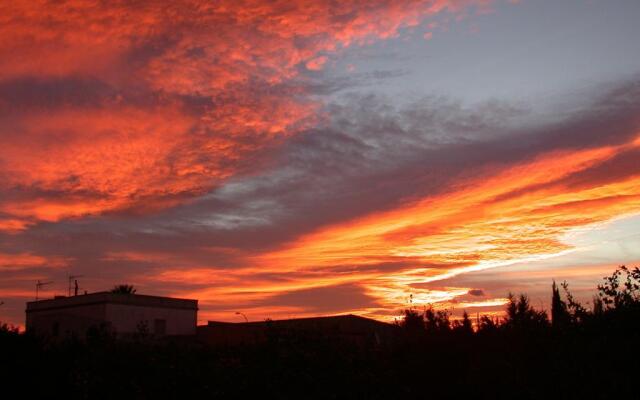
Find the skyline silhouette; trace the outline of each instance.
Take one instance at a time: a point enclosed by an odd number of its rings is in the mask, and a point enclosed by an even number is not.
[[[123,337],[104,325],[89,328],[85,335],[59,336],[59,332],[30,330],[24,334],[5,324],[0,324],[0,372],[5,390],[23,388],[29,395],[70,396],[77,398],[145,398],[162,397],[199,398],[203,396],[230,398],[340,398],[387,398],[394,397],[433,398],[458,398],[462,395],[477,398],[587,398],[634,397],[637,393],[636,383],[640,312],[640,268],[621,266],[599,284],[591,306],[577,302],[566,282],[551,285],[552,315],[533,306],[526,294],[510,295],[504,318],[481,317],[475,329],[466,312],[462,320],[451,320],[449,313],[441,310],[409,308],[395,325],[349,316],[276,321],[230,323],[212,322],[191,336],[163,336],[141,324],[133,335]],[[140,296],[122,284],[109,294],[127,303]]]

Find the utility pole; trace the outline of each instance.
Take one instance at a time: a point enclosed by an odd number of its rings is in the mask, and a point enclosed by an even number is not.
[[[37,280],[36,287],[36,295],[35,300],[38,301],[39,297],[38,298],[39,292],[39,290],[44,286],[53,283],[52,281],[44,282],[39,281],[41,280]]]

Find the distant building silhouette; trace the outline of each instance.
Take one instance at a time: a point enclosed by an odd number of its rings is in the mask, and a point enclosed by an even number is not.
[[[345,315],[236,323],[209,321],[207,325],[197,326],[198,300],[143,295],[112,290],[113,291],[71,296],[57,296],[53,299],[28,302],[26,310],[26,331],[51,338],[63,338],[73,336],[84,338],[91,331],[113,335],[118,338],[130,338],[138,335],[154,337],[175,336],[189,336],[204,344],[218,346],[256,344],[275,338],[279,340],[300,337],[338,340],[357,345],[378,345],[390,341],[398,330],[398,326],[354,315]]]
[[[198,327],[198,339],[203,343],[216,346],[254,344],[267,341],[271,335],[286,337],[294,335],[303,335],[317,337],[337,339],[356,344],[381,344],[389,340],[397,330],[397,326],[371,319],[350,314],[345,315],[277,320],[270,320],[255,322],[234,323],[214,321],[209,321],[207,325]]]
[[[168,335],[196,335],[198,301],[194,300],[134,294],[126,294],[107,292],[99,292],[90,294],[69,297],[59,296],[53,299],[28,302],[26,310],[26,328],[28,332],[55,337],[64,337],[70,335],[82,337],[92,328],[106,329],[118,337],[125,337],[139,333],[160,337]]]

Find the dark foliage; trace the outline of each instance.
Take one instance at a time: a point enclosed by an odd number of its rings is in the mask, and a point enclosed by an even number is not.
[[[122,294],[135,294],[137,290],[135,288],[133,285],[124,284],[120,284],[115,286],[114,287],[111,291],[111,293]]]
[[[0,325],[0,381],[5,393],[18,393],[29,398],[106,399],[116,398],[299,399],[344,399],[444,398],[539,399],[543,398],[588,399],[637,398],[637,365],[640,354],[639,270],[621,268],[602,285],[593,308],[589,311],[572,297],[567,285],[563,284],[565,301],[555,283],[552,288],[552,317],[563,321],[550,323],[545,312],[532,308],[526,295],[511,296],[503,320],[481,317],[475,330],[468,316],[452,323],[449,313],[428,308],[421,312],[411,309],[406,311],[394,340],[376,345],[357,346],[333,337],[272,331],[264,343],[222,348],[207,347],[194,341],[117,340],[106,330],[96,329],[84,342],[71,338],[63,342],[51,342],[22,333],[6,325]]]
[[[549,324],[548,316],[544,310],[535,310],[530,304],[528,297],[524,293],[517,297],[510,293],[508,296],[509,300],[506,311],[506,316],[503,323],[503,328],[510,330],[518,330],[524,333],[536,333],[547,328]]]
[[[551,305],[552,325],[555,330],[564,329],[569,325],[571,316],[568,310],[566,302],[562,300],[559,289],[554,279],[552,286],[552,300]],[[568,293],[568,285],[565,287],[563,283],[563,287]]]
[[[608,309],[624,309],[632,307],[637,307],[640,303],[640,268],[637,267],[630,270],[625,266],[622,266],[614,272],[612,276],[605,278],[605,283],[598,285],[599,297]]]

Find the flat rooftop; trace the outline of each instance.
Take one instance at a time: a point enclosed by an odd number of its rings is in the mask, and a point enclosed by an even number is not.
[[[198,300],[146,295],[136,294],[128,294],[105,292],[95,292],[97,293],[81,294],[76,296],[64,297],[27,302],[26,313],[30,312],[48,310],[69,308],[88,305],[103,304],[121,304],[135,306],[178,309],[198,310]]]
[[[373,319],[350,314],[340,315],[310,317],[275,320],[268,320],[248,322],[234,322],[208,321],[207,327],[236,327],[240,328],[247,327],[259,327],[274,326],[290,328],[318,328],[334,326],[337,324],[348,324],[352,326],[376,326],[382,328],[395,327],[391,324]]]

